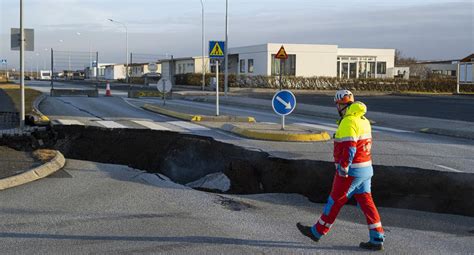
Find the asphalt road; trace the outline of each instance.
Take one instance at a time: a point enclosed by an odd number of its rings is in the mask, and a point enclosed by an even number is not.
[[[40,253],[75,254],[93,253],[98,254],[171,254],[253,254],[257,253],[280,254],[342,254],[365,253],[357,248],[358,242],[367,240],[367,228],[361,212],[354,206],[344,206],[330,234],[319,243],[314,243],[297,232],[294,224],[299,221],[312,225],[323,209],[323,204],[310,203],[305,197],[291,194],[265,194],[246,196],[217,195],[193,190],[152,175],[123,166],[101,164],[92,162],[68,160],[65,169],[45,179],[2,192],[0,199],[0,249],[7,254],[36,254]],[[58,123],[103,126],[133,128],[167,128],[177,132],[186,132],[207,136],[246,147],[264,150],[281,157],[331,160],[332,143],[288,143],[266,142],[243,139],[209,127],[185,124],[170,118],[142,110],[138,107],[147,102],[160,103],[157,99],[129,100],[121,97],[126,93],[115,92],[115,97],[109,98],[102,97],[96,98],[74,97],[49,98],[40,105],[41,110]],[[389,254],[469,254],[474,250],[474,218],[388,208],[379,208],[387,237],[385,252]],[[374,131],[374,159],[379,164],[408,165],[443,171],[461,171],[472,172],[474,150],[473,141],[410,132],[394,129],[390,131],[379,129]],[[242,115],[253,112],[260,121],[279,122],[270,111],[223,106],[221,111]],[[330,119],[290,116],[288,122],[316,124],[331,131],[335,128]],[[213,105],[177,100],[168,103],[184,104],[194,109],[213,110]],[[48,91],[46,86],[36,84],[36,88]]]
[[[356,92],[355,97],[356,101],[361,101],[365,103],[370,111],[382,112],[403,115],[427,117],[474,122],[474,96],[424,96],[420,95],[412,96],[392,96],[388,95],[380,96],[358,96]],[[334,106],[333,96],[324,95],[310,95],[302,93],[297,93],[297,102],[300,103],[324,106]],[[251,97],[271,100],[274,93],[252,93],[245,95]]]
[[[253,149],[266,151],[273,156],[292,159],[308,159],[332,161],[332,154],[333,146],[331,141],[319,143],[301,143],[269,142],[244,139],[220,130],[180,121],[164,116],[146,111],[139,107],[146,103],[161,103],[160,99],[130,99],[124,98],[125,92],[114,91],[115,97],[108,98],[104,97],[95,98],[79,97],[59,97],[46,99],[40,106],[41,110],[58,124],[74,124],[129,128],[146,128],[152,125],[156,127],[157,124],[164,128],[178,132],[186,132],[205,136],[209,136],[222,141]],[[375,164],[395,166],[408,166],[441,171],[462,172],[474,172],[472,168],[474,161],[474,144],[472,140],[461,139],[425,134],[399,129],[388,129],[374,125],[374,131],[373,160]],[[243,115],[251,115],[256,117],[258,121],[263,122],[279,123],[279,118],[270,110],[260,110],[229,106],[221,106],[222,114]],[[287,123],[294,123],[316,125],[332,134],[336,127],[333,119],[318,118],[305,116],[292,115],[287,118]],[[196,110],[213,112],[214,106],[209,104],[179,100],[171,100],[168,104],[179,104]],[[136,121],[148,121],[144,127]],[[35,85],[40,89],[45,88],[40,85]]]
[[[354,206],[344,206],[330,234],[317,244],[296,232],[295,223],[301,221],[307,224],[313,223],[322,211],[323,205],[311,203],[303,196],[288,194],[266,194],[242,196],[218,195],[197,191],[127,167],[72,160],[68,160],[64,170],[42,180],[0,192],[0,249],[2,254],[264,254],[366,254],[357,247],[359,242],[368,240],[368,230],[361,212]],[[470,254],[474,249],[474,218],[386,208],[379,209],[386,232],[385,254]]]

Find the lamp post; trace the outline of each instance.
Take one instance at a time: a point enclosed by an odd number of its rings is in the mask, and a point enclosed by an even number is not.
[[[225,28],[225,67],[224,67],[225,69],[224,74],[225,72],[224,83],[225,97],[227,97],[228,89],[228,0],[226,0],[226,16],[225,23],[226,21]]]
[[[39,75],[39,61],[38,61],[40,54],[38,53],[35,54],[36,58],[36,79],[38,79]]]
[[[129,82],[129,78],[128,67],[129,63],[128,54],[128,29],[125,23],[120,22],[112,19],[107,19],[111,22],[116,23],[121,25],[125,28],[126,36],[126,79],[127,83]]]
[[[48,48],[44,48],[45,53],[42,58],[43,62],[43,70],[47,70],[46,67],[46,60],[44,59],[47,59],[47,54],[46,52],[50,50]]]
[[[205,60],[204,56],[205,54],[205,35],[204,16],[204,4],[203,0],[200,0],[202,9],[202,89],[204,92],[205,82],[205,72],[206,70],[205,65],[206,67]]]

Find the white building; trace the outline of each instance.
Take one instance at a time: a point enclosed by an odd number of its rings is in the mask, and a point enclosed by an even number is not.
[[[253,75],[279,75],[280,67],[280,60],[274,57],[282,45],[284,46],[289,58],[285,61],[284,70],[284,75],[309,77],[316,76],[354,78],[392,78],[393,74],[386,71],[394,67],[395,49],[374,49],[352,48],[340,48],[336,45],[298,44],[283,44],[269,43],[260,45],[232,48],[229,49],[229,73]]]
[[[97,66],[99,67],[86,67],[84,71],[85,73],[85,78],[88,79],[96,79],[98,74],[98,79],[105,79],[105,70],[106,66],[112,65],[114,64],[108,63],[99,63]]]
[[[160,61],[161,67],[161,71],[162,77],[167,77],[168,79],[171,75],[171,68],[173,62],[174,64],[174,75],[178,74],[195,73],[202,73],[203,67],[202,56],[196,56],[198,57],[179,58],[162,60]],[[205,56],[204,61],[204,68],[206,73],[210,72],[209,65],[209,58]]]
[[[457,73],[457,82],[458,84],[457,91],[459,94],[459,85],[461,84],[465,84],[474,85],[474,54],[472,54],[462,59],[458,62]]]
[[[112,80],[125,79],[126,77],[126,69],[124,64],[111,64],[105,66],[105,73],[104,78],[107,80]]]
[[[417,66],[422,68],[416,68],[422,71],[429,71],[430,73],[447,76],[455,78],[457,75],[457,68],[459,61],[460,60],[444,60],[440,61],[423,61],[416,63],[416,67]],[[416,76],[422,76],[425,74],[421,73],[413,72],[412,74]]]
[[[142,77],[146,74],[151,73],[151,72],[149,69],[149,64],[151,63],[134,63],[129,65],[129,69],[130,77]],[[161,65],[161,63],[156,63],[157,70],[153,73],[156,73],[161,74],[162,70]]]

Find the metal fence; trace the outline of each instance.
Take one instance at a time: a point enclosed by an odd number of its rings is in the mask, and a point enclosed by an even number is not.
[[[99,56],[98,52],[88,52],[66,51],[56,51],[51,48],[51,72],[52,70],[51,79],[51,87],[54,88],[54,81],[66,81],[77,80],[94,79],[98,79],[99,72],[97,67],[99,62]]]

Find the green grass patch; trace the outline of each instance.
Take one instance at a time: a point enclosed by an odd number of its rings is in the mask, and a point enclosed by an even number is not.
[[[14,104],[17,111],[19,112],[20,110],[20,85],[10,84],[6,84],[4,85],[0,85],[0,89],[2,89],[12,100]],[[41,92],[33,89],[27,88],[25,88],[25,114],[29,114],[32,113],[32,109],[33,103],[36,99],[38,97],[42,94]]]

